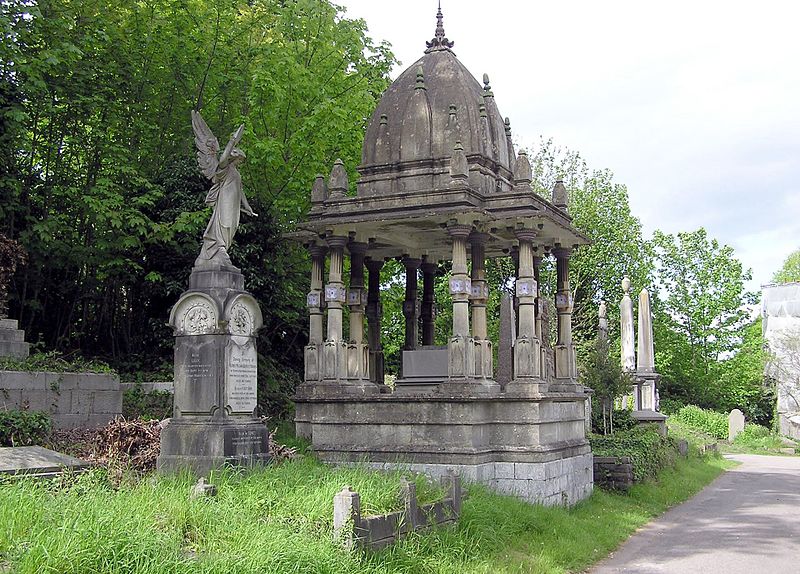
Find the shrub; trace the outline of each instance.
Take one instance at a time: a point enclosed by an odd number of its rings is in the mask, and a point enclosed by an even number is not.
[[[123,399],[122,414],[127,419],[142,418],[146,420],[161,420],[171,417],[173,413],[173,394],[167,391],[157,391],[145,392],[139,384],[133,388],[126,390],[123,394]]]
[[[663,414],[671,416],[678,412],[682,408],[687,405],[681,400],[674,398],[667,397],[660,399],[660,410]]]
[[[51,428],[51,419],[47,413],[39,411],[5,410],[0,412],[0,446],[23,446],[41,444],[47,437]]]
[[[690,427],[703,432],[721,440],[727,439],[728,435],[728,419],[727,415],[714,411],[708,410],[692,405],[687,405],[679,410],[673,415],[676,419]]]
[[[751,441],[769,437],[771,434],[770,430],[766,427],[755,424],[747,423],[742,431],[736,435],[734,442],[740,443],[738,442],[746,443]]]
[[[617,432],[609,435],[590,435],[591,448],[596,456],[611,457],[630,457],[633,465],[634,479],[638,482],[655,477],[660,469],[674,465],[677,455],[677,450],[673,438],[662,436],[654,426],[638,426],[629,430]]]

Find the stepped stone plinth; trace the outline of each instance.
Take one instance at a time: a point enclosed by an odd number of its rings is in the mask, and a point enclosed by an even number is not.
[[[0,319],[0,357],[10,357],[20,359],[26,359],[29,355],[30,344],[24,341],[25,335],[24,330],[18,329],[18,320],[6,319]]]

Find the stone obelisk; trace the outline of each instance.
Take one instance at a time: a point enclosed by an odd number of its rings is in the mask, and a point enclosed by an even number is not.
[[[635,355],[635,342],[633,314],[633,307],[630,295],[630,280],[626,275],[622,282],[623,295],[620,305],[620,326],[621,348],[621,363],[623,372],[631,374],[635,371],[636,362]],[[633,393],[634,410],[639,409],[638,392],[638,388],[635,387]],[[622,408],[628,408],[629,395],[622,398]]]
[[[646,288],[643,288],[639,295],[638,318],[637,357],[637,377],[643,378],[641,397],[641,410],[656,410],[655,385],[654,345],[653,338],[653,328],[649,294]]]
[[[189,289],[183,293],[172,310],[169,321],[175,334],[174,370],[175,384],[173,417],[161,433],[161,451],[157,461],[157,469],[163,473],[187,469],[199,475],[224,465],[248,466],[268,462],[268,431],[257,415],[257,366],[256,335],[263,322],[258,302],[244,288],[244,278],[240,270],[231,264],[227,251],[238,226],[239,209],[254,216],[243,194],[236,164],[245,157],[235,146],[242,133],[242,128],[235,132],[222,155],[217,159],[219,146],[200,116],[194,112],[193,117],[200,167],[208,177],[214,176],[215,183],[205,200],[215,208],[203,237],[203,247],[189,278]],[[235,217],[230,213],[235,208]]]

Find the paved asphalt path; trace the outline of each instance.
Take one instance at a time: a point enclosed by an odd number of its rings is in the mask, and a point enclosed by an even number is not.
[[[689,501],[672,509],[637,532],[606,560],[591,570],[590,574],[630,573],[643,574],[718,574],[800,573],[800,457],[786,457],[751,455],[732,455],[741,465],[724,473],[709,486]]]

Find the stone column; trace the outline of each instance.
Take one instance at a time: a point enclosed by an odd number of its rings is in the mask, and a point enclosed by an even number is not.
[[[310,290],[307,296],[307,304],[309,312],[309,342],[304,351],[304,381],[309,382],[318,382],[321,378],[321,371],[320,367],[322,346],[324,340],[323,327],[323,277],[325,262],[326,248],[315,244],[308,247],[312,260],[311,279]]]
[[[472,227],[468,225],[450,225],[447,230],[453,241],[452,254],[452,270],[449,286],[453,308],[453,330],[448,347],[449,379],[464,379],[473,377],[475,364],[473,341],[470,333],[469,310],[469,299],[471,291],[471,282],[468,272],[466,242]]]
[[[513,246],[510,252],[510,256],[514,267],[514,276],[515,278],[519,277],[519,246]],[[515,293],[513,297],[513,302],[515,321],[515,332],[518,333],[519,324],[518,321],[518,313],[519,301]]]
[[[557,379],[569,379],[572,383],[577,376],[574,352],[572,341],[572,333],[571,316],[574,303],[569,284],[569,260],[572,250],[564,248],[557,248],[552,251],[556,258],[557,274],[557,289],[556,298],[557,320],[557,342],[555,350],[555,375]]]
[[[543,379],[547,379],[547,350],[549,347],[549,339],[550,333],[545,333],[543,326],[543,312],[544,300],[541,296],[539,288],[541,284],[540,279],[540,275],[543,258],[534,251],[533,261],[534,279],[536,283],[537,287],[535,302],[535,338],[539,341],[540,349],[540,375]]]
[[[416,258],[404,257],[402,261],[404,266],[406,279],[405,298],[403,305],[403,314],[405,318],[405,339],[404,350],[415,350],[418,346],[418,333],[419,318],[417,306],[418,290],[418,270],[423,260]]]
[[[435,336],[435,293],[434,289],[435,285],[435,276],[439,264],[425,260],[421,266],[423,277],[423,290],[421,316],[422,324],[422,346],[429,346],[434,344]]]
[[[536,335],[536,299],[538,291],[538,285],[534,277],[533,241],[536,236],[536,231],[529,229],[519,229],[515,233],[519,243],[519,257],[518,276],[516,282],[516,295],[519,301],[518,316],[518,331],[514,349],[514,378],[506,387],[507,393],[525,395],[535,394],[541,391],[541,349],[540,342]]]
[[[343,306],[346,300],[346,292],[342,277],[344,248],[348,242],[348,238],[344,236],[330,236],[327,240],[330,251],[330,258],[328,283],[325,287],[325,297],[327,309],[327,337],[325,343],[323,355],[323,379],[340,381],[347,376],[346,363],[346,349],[343,339]]]
[[[368,333],[370,381],[382,386],[384,382],[384,365],[381,341],[381,319],[382,313],[380,299],[380,273],[385,261],[367,258],[365,262],[368,272],[368,290],[366,311],[368,323]]]
[[[366,381],[368,377],[368,349],[364,342],[364,317],[367,300],[367,293],[364,287],[364,260],[368,245],[362,242],[350,242],[348,246],[351,266],[350,283],[347,295],[347,301],[349,308],[349,335],[350,341],[348,345],[348,378]]]
[[[323,289],[323,277],[325,264],[326,248],[315,244],[308,247],[311,255],[312,262],[310,292],[307,299],[309,311],[309,343],[314,344],[320,344],[324,340],[323,329],[323,313],[322,309],[323,301],[322,293]]]
[[[485,279],[485,246],[491,236],[484,233],[472,232],[470,236],[472,266],[471,275],[471,289],[470,300],[472,312],[472,323],[475,342],[476,363],[475,370],[476,376],[484,378],[493,378],[493,359],[491,343],[487,338],[486,304],[488,299],[488,285]]]

